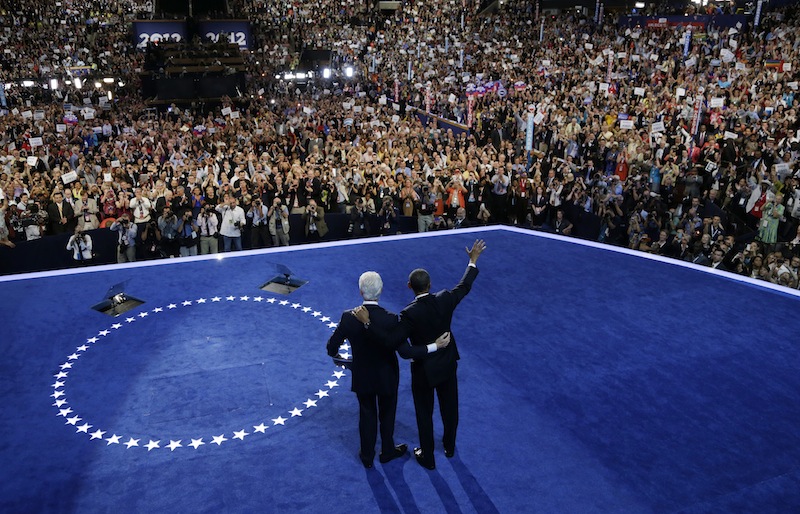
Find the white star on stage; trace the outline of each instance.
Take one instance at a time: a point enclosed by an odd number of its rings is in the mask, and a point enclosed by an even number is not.
[[[77,427],[77,432],[81,432],[89,434],[88,433],[88,429],[92,427],[92,425],[90,425],[87,423]]]
[[[271,304],[276,302],[276,299],[274,298],[269,298],[268,297],[267,302]]]
[[[163,308],[161,307],[155,307],[152,312],[157,313],[159,313],[163,311]]]
[[[201,299],[197,299],[196,302],[198,304],[202,304],[206,303],[207,299],[205,298],[199,298]],[[202,441],[202,439],[199,440]],[[206,443],[201,443],[204,444]]]
[[[242,301],[248,301],[250,297],[248,296],[241,296],[240,299]]]
[[[72,367],[72,363],[71,363],[68,362],[61,365],[60,366],[61,369],[69,369]]]
[[[312,314],[312,316],[317,317],[321,316],[322,313],[318,311],[314,311]]]
[[[217,296],[216,296],[211,299],[212,302],[219,302],[221,299],[221,297]]]
[[[105,330],[99,332],[99,335],[103,336],[107,336],[110,332],[111,331]]]
[[[118,323],[116,323],[112,325],[112,328],[116,330],[120,329],[122,325]]]
[[[192,302],[187,300],[188,301],[183,301],[182,304],[183,306],[187,306],[192,305]]]
[[[82,352],[87,350],[88,348],[88,346],[84,344],[76,348],[76,351]]]
[[[99,340],[98,339],[97,337],[94,337],[87,339],[87,342],[91,344],[95,343]]]
[[[58,399],[60,400],[56,400],[56,402],[51,405],[58,407],[59,408],[63,406],[63,405],[67,403],[66,399]]]
[[[346,350],[350,349],[350,345],[347,343],[343,343],[345,344],[340,345],[340,349]]]
[[[69,414],[73,412],[74,411],[70,408],[66,408],[68,409],[63,409],[59,410],[59,414],[57,415],[65,417]]]
[[[296,407],[291,411],[289,411],[292,417],[296,417],[298,416],[302,417],[302,410]]]
[[[52,397],[56,399],[57,399],[64,395],[65,394],[64,391],[56,391],[51,395],[50,396]]]
[[[235,299],[235,297],[233,296],[228,296],[227,298],[226,296],[227,301],[234,301]]]
[[[57,389],[64,386],[64,382],[58,381],[57,381],[51,386],[55,389]]]
[[[57,374],[54,375],[54,377],[58,379],[67,377],[68,376],[68,372],[64,372],[62,371]]]
[[[182,447],[181,440],[173,441],[175,440],[170,440],[170,442],[167,446],[173,453],[176,448]]]
[[[243,440],[245,436],[250,435],[244,430],[240,430],[242,431],[234,431],[234,439],[238,439]]]
[[[298,303],[293,303],[291,306],[292,308],[297,309],[302,306]]]
[[[69,361],[70,360],[74,360],[78,359],[79,355],[75,353],[74,353],[68,356]]]
[[[78,421],[82,420],[82,418],[75,416],[76,417],[68,418],[66,424],[72,425],[76,425]]]
[[[327,317],[328,316],[324,316],[319,320],[322,322],[326,322],[330,321],[331,318]]]
[[[107,442],[107,446],[113,444],[119,444],[119,442],[120,436],[118,436],[115,434],[113,434],[112,437],[105,439]]]
[[[212,443],[214,443],[218,445],[218,446],[222,444],[222,442],[229,440],[223,436],[225,435],[219,435],[221,436],[216,436],[212,437]]]
[[[253,300],[256,302],[261,302],[263,299],[263,297],[259,296],[258,297],[254,297]]]
[[[343,359],[348,359],[352,356],[347,352],[340,354]]]
[[[149,314],[149,313],[145,311],[146,312],[141,312],[138,316],[141,318],[147,317]],[[160,312],[164,309],[159,308],[158,309],[154,309],[154,312]]]
[[[192,442],[188,445],[196,449],[200,446],[205,444],[207,443],[204,443],[202,438],[198,439],[191,439]]]
[[[127,319],[126,317],[126,322],[129,323],[135,322],[137,320],[133,317],[128,317]]]
[[[306,313],[311,311],[312,309],[309,307],[304,307],[302,310],[302,312]]]
[[[279,418],[272,419],[274,425],[284,425],[285,427],[285,422],[287,419],[282,417],[282,416],[277,417]]]
[[[334,376],[338,379],[342,378],[345,374],[343,371],[336,371],[333,373],[333,377]]]
[[[315,400],[307,399],[304,403],[304,405],[307,407],[305,408],[309,408],[317,406],[317,401]]]
[[[335,328],[339,325],[337,323],[333,322],[329,323],[327,325],[328,328]]]
[[[338,387],[338,385],[339,385],[337,381],[327,381],[326,386],[330,388],[328,389],[332,389],[334,387]]]
[[[283,300],[279,302],[279,306],[280,305],[284,306],[289,304],[289,302],[287,300]]]
[[[318,390],[318,392],[314,394],[320,398],[328,396],[328,391]]]
[[[160,448],[160,444],[159,446],[160,441],[161,440],[157,441],[150,440],[145,446],[148,450],[148,452],[154,449]]]
[[[133,439],[132,437],[125,443],[124,443],[127,447],[129,449],[134,446],[139,446],[138,442],[139,444],[140,439]]]
[[[265,430],[269,427],[261,423],[260,425],[256,426],[253,427],[255,432],[258,433],[265,433]]]
[[[173,309],[177,308],[177,305],[173,303],[167,306],[168,309]]]
[[[102,439],[102,436],[107,432],[98,429],[94,432],[90,434],[91,436],[90,440],[98,439]]]

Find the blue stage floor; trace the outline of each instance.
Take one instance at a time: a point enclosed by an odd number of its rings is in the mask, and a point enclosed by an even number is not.
[[[239,253],[220,258],[195,258],[0,278],[0,301],[5,327],[1,340],[0,403],[0,511],[5,512],[517,512],[785,512],[800,510],[800,359],[797,344],[799,298],[791,292],[680,263],[646,258],[641,254],[509,228],[491,228]],[[365,471],[358,460],[357,403],[348,377],[327,358],[324,345],[343,311],[360,303],[356,280],[365,269],[381,272],[385,286],[381,304],[397,312],[413,298],[405,283],[412,268],[427,267],[435,290],[456,285],[467,263],[465,249],[477,236],[488,241],[474,288],[456,311],[454,326],[462,359],[459,366],[460,419],[457,457],[447,460],[438,447],[436,472],[424,470],[408,457]],[[395,439],[412,447],[418,444],[407,364],[403,361]],[[114,319],[91,310],[110,286],[121,282],[145,304]],[[281,265],[309,283],[285,297],[258,289]]]

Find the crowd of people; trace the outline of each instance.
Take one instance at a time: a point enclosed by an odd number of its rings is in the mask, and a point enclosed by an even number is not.
[[[254,48],[243,53],[248,69],[248,91],[239,98],[225,98],[213,109],[177,104],[167,111],[150,110],[137,85],[144,60],[124,22],[136,16],[135,3],[106,0],[35,1],[19,12],[0,5],[0,35],[6,49],[0,57],[2,147],[0,151],[0,241],[6,245],[58,233],[82,232],[100,227],[119,231],[118,259],[127,260],[241,248],[242,233],[253,247],[288,244],[290,214],[301,214],[309,241],[324,238],[326,214],[349,215],[348,233],[355,236],[396,233],[400,216],[414,216],[419,231],[495,223],[502,223],[577,236],[703,264],[797,288],[800,259],[800,185],[796,162],[800,149],[797,114],[798,14],[797,8],[764,9],[757,28],[751,15],[735,26],[695,28],[687,46],[685,27],[628,26],[606,12],[600,24],[589,14],[540,15],[533,0],[509,0],[497,13],[478,16],[475,2],[442,2],[433,6],[407,1],[392,15],[379,15],[354,2],[326,1],[287,6],[255,0],[230,3],[252,21]],[[353,77],[315,78],[304,84],[276,80],[273,72],[293,66],[303,48],[332,48],[336,67],[353,66]],[[23,79],[44,80],[71,67],[115,78],[112,100],[101,90],[62,81],[57,89],[21,86]],[[47,37],[21,37],[32,30]]]

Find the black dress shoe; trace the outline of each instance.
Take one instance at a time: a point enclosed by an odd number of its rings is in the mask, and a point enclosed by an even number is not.
[[[455,452],[455,448],[449,449],[445,448],[444,452],[446,457],[449,458],[455,457],[454,456]]]
[[[359,453],[359,458],[366,469],[370,469],[373,468],[373,463],[371,459],[365,459],[361,453],[360,451]]]
[[[421,448],[414,448],[414,454],[418,463],[423,467],[429,470],[435,470],[435,464],[434,460],[425,457]]]
[[[395,446],[391,453],[387,454],[381,453],[378,460],[382,463],[387,463],[396,458],[398,458],[406,454],[408,449],[407,444],[402,444]]]

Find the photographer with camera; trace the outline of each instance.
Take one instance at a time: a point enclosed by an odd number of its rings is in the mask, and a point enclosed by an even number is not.
[[[416,208],[418,214],[417,218],[418,226],[418,232],[427,232],[434,221],[434,212],[436,200],[436,195],[431,189],[430,185],[427,181],[423,181],[417,193],[418,197],[418,201]]]
[[[181,217],[178,226],[179,242],[180,248],[179,252],[180,256],[194,256],[198,255],[199,229],[193,218],[191,210],[186,210]]]
[[[200,237],[199,254],[201,255],[218,253],[219,249],[218,245],[219,231],[219,220],[217,215],[214,211],[214,207],[205,204],[201,209],[198,219],[198,224],[200,228]]]
[[[282,204],[281,198],[276,197],[268,211],[269,227],[269,231],[272,237],[274,246],[289,246],[289,211],[286,205]]]
[[[306,210],[303,214],[303,218],[305,230],[306,240],[309,242],[317,242],[328,233],[328,228],[324,218],[324,209],[318,205],[314,199],[310,199]]]
[[[365,204],[364,199],[360,197],[356,198],[354,209],[353,207],[350,213],[350,222],[348,228],[348,235],[355,237],[362,237],[370,235],[371,229]]]
[[[157,222],[158,228],[161,234],[161,248],[165,257],[175,257],[179,255],[178,230],[178,218],[172,210],[169,204],[163,206],[162,216],[159,217]]]
[[[137,226],[131,222],[127,214],[123,214],[120,218],[114,221],[111,226],[110,230],[118,232],[117,263],[135,262],[136,258],[136,254],[135,250],[137,231]]]
[[[225,198],[223,203],[216,207],[216,211],[222,215],[222,219],[220,233],[223,237],[223,248],[226,253],[234,250],[238,251],[242,251],[241,234],[246,222],[246,217],[243,209],[238,205],[237,200],[232,194],[228,194]]]
[[[389,235],[397,233],[397,225],[398,211],[394,204],[393,198],[390,196],[385,196],[383,199],[381,208],[378,213],[378,215],[380,226],[380,236]]]
[[[78,227],[76,227],[75,232],[70,238],[65,248],[72,251],[74,261],[79,265],[88,265],[92,263],[93,257],[92,249],[93,245],[90,235],[84,232]]]
[[[271,237],[269,233],[268,212],[268,208],[264,206],[261,198],[257,197],[252,202],[250,208],[247,213],[247,218],[251,220],[252,224],[251,237],[251,249],[271,247]]]

